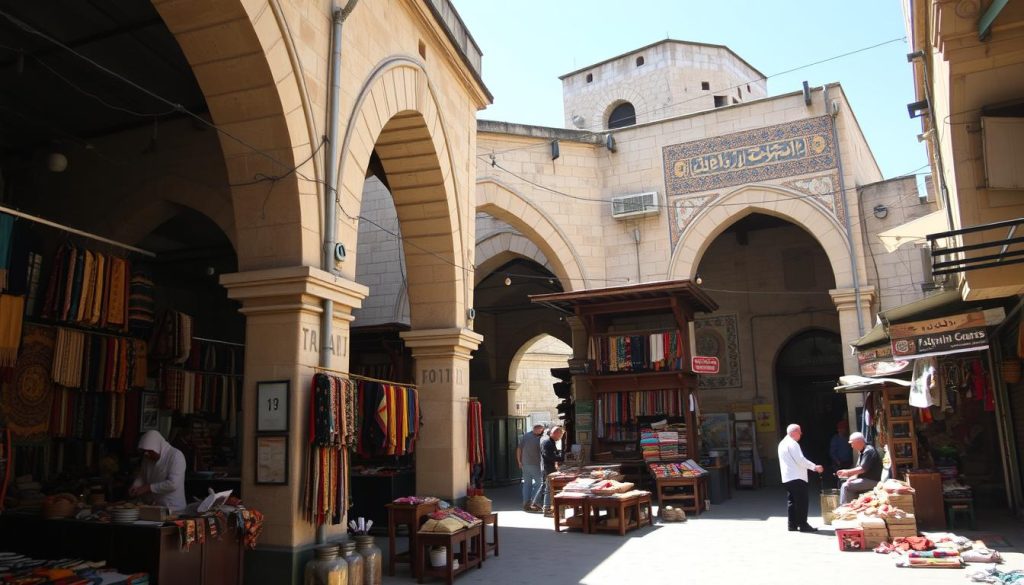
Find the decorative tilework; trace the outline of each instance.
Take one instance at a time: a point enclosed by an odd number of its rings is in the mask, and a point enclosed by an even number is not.
[[[698,214],[721,196],[717,193],[685,197],[678,197],[670,202],[670,236],[673,250],[680,239]]]
[[[835,168],[836,164],[831,128],[831,120],[827,115],[803,120],[663,147],[663,159],[666,190],[668,197],[723,188],[742,184],[810,173]]]
[[[720,368],[719,373],[715,375],[701,374],[699,381],[699,388],[708,389],[736,388],[742,386],[738,329],[738,314],[719,314],[709,317],[695,319],[694,324],[696,354],[703,356],[714,356],[719,358]]]
[[[827,209],[840,223],[845,222],[845,213],[842,204],[840,185],[837,173],[830,173],[783,183],[785,186],[809,196]]]

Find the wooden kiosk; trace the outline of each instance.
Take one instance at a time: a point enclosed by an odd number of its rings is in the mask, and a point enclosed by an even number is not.
[[[578,433],[570,439],[590,448],[593,463],[619,463],[625,478],[640,487],[650,483],[647,462],[694,459],[698,456],[696,425],[690,406],[690,397],[697,387],[698,377],[691,370],[691,325],[697,312],[712,312],[719,307],[706,293],[689,280],[676,280],[590,290],[530,296],[531,300],[577,317],[586,330],[586,355],[582,357],[580,343],[576,343],[575,363],[584,365],[573,370],[575,402],[592,399],[594,416],[592,431]],[[667,419],[678,436],[678,447],[667,457],[664,452],[654,457],[644,453],[640,440],[641,424],[656,418]],[[702,503],[698,495],[690,509],[696,513]]]

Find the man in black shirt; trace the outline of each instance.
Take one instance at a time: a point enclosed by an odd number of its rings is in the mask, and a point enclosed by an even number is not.
[[[558,466],[563,459],[562,451],[558,449],[557,443],[562,437],[564,432],[562,426],[555,426],[547,433],[542,436],[540,442],[541,457],[545,480],[543,486],[543,490],[535,497],[543,499],[543,511],[545,516],[553,516],[551,484],[548,476],[558,470]]]
[[[876,449],[867,443],[863,434],[859,432],[853,432],[849,438],[849,442],[853,448],[859,452],[860,456],[857,464],[854,468],[838,470],[836,474],[839,478],[847,478],[840,491],[840,503],[844,504],[853,500],[861,493],[869,491],[881,480],[882,468],[882,461]]]

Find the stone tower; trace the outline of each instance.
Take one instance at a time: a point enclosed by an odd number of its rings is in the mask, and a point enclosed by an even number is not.
[[[766,76],[725,46],[667,39],[571,72],[562,77],[565,127],[596,131],[649,122],[698,111],[702,111],[766,97]]]

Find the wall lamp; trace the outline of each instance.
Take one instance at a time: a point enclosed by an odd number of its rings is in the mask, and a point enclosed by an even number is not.
[[[907,105],[908,113],[911,119],[916,118],[928,112],[930,108],[927,100],[919,100],[921,101],[914,102]]]

